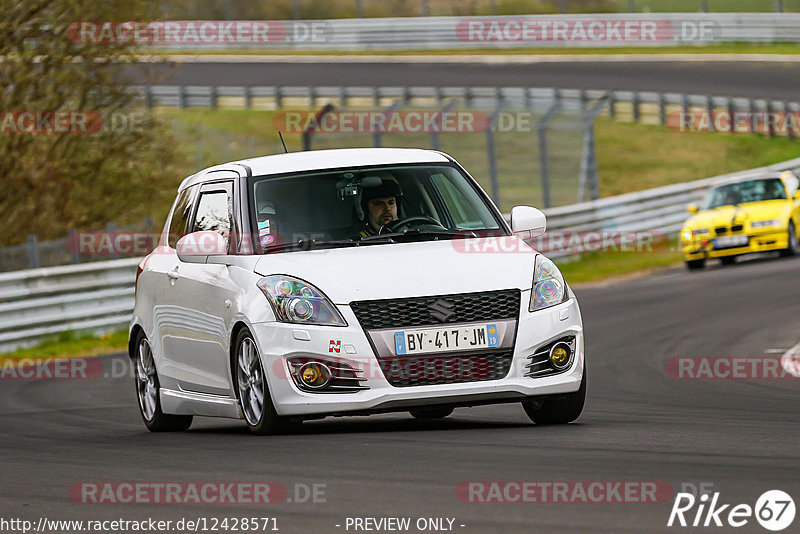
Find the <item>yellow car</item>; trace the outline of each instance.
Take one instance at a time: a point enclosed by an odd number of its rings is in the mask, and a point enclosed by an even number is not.
[[[751,253],[777,250],[783,255],[799,254],[798,233],[800,226],[800,192],[798,188],[798,179],[790,170],[782,173],[769,172],[718,185],[709,191],[701,207],[691,203],[686,210],[693,214],[685,222],[680,234],[680,240],[685,263],[690,270],[702,269],[707,259],[719,258],[723,265],[734,264],[736,256]]]

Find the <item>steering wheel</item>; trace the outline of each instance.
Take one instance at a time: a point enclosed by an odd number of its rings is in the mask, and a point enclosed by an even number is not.
[[[401,219],[397,219],[388,223],[381,227],[379,234],[390,232],[398,232],[402,227],[411,225],[412,224],[418,225],[428,223],[426,224],[431,224],[441,228],[445,228],[442,224],[435,219],[427,216],[412,216]]]

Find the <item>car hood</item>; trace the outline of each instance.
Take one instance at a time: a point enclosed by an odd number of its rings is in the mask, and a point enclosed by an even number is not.
[[[684,225],[692,229],[699,228],[711,228],[730,225],[733,221],[740,223],[786,217],[792,206],[792,201],[786,200],[771,200],[767,201],[752,202],[736,206],[724,206],[713,209],[701,211],[688,219]]]
[[[407,243],[393,243],[341,248],[268,254],[260,258],[253,269],[259,275],[287,274],[311,283],[324,293],[336,304],[348,304],[352,301],[487,291],[514,288],[526,290],[531,288],[536,252],[516,236],[503,236],[471,239],[460,239]]]

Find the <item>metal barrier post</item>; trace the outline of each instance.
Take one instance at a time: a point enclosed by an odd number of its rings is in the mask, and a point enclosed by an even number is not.
[[[27,237],[27,242],[28,262],[30,268],[40,268],[40,263],[37,242],[37,234],[29,234]]]
[[[542,191],[542,199],[544,208],[551,208],[551,202],[549,174],[548,154],[546,136],[547,123],[551,118],[561,107],[560,94],[556,90],[554,102],[537,124],[537,131],[539,147],[541,181]]]

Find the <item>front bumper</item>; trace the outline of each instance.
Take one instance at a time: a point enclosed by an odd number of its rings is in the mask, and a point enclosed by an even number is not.
[[[767,231],[747,233],[748,241],[746,246],[718,249],[714,249],[714,238],[710,236],[699,238],[695,238],[691,241],[682,243],[683,256],[686,261],[717,258],[745,254],[780,250],[788,248],[788,234],[786,228],[780,229],[771,229]]]
[[[531,313],[528,309],[530,294],[530,290],[522,292],[519,320],[510,371],[503,379],[418,386],[394,387],[387,381],[367,337],[349,306],[338,306],[349,326],[345,328],[297,325],[273,322],[253,324],[252,331],[260,350],[270,391],[277,413],[282,416],[309,417],[328,415],[362,414],[406,410],[412,407],[440,404],[466,405],[508,402],[531,396],[546,396],[576,392],[580,386],[584,367],[583,326],[577,301],[573,295],[568,301],[553,307]],[[313,357],[339,360],[362,370],[368,389],[343,393],[324,392],[312,393],[300,390],[289,375],[286,360],[292,357]],[[524,377],[529,356],[539,347],[566,336],[575,336],[576,353],[568,369],[558,374],[538,378]]]

